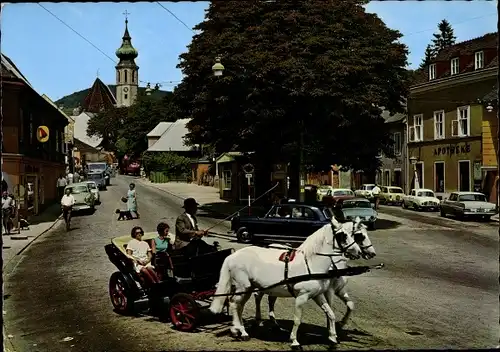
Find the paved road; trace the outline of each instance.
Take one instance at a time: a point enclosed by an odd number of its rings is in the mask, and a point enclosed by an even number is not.
[[[147,231],[153,231],[158,221],[163,218],[172,223],[181,210],[181,200],[138,184],[140,220],[116,222],[115,208],[124,206],[120,201],[131,178],[117,177],[108,191],[101,194],[103,202],[94,215],[74,218],[72,231],[66,234],[61,227],[43,236],[21,255],[14,269],[6,273],[4,317],[6,333],[16,351],[126,351],[163,350],[252,350],[259,349],[288,350],[287,333],[276,333],[264,328],[250,330],[252,340],[245,342],[234,341],[226,334],[227,324],[209,324],[196,333],[179,333],[150,317],[120,317],[112,311],[107,288],[109,276],[116,270],[108,260],[103,248],[114,235],[128,233],[133,225],[139,224]],[[380,348],[465,348],[498,346],[498,230],[487,224],[467,227],[424,223],[387,214],[379,229],[369,234],[379,254],[375,261],[387,264],[385,269],[349,278],[349,290],[357,305],[351,324],[340,336],[341,349]],[[299,336],[305,350],[326,349],[325,340],[326,333],[324,316],[314,304],[308,302]],[[281,299],[277,302],[276,313],[285,329],[290,329],[293,299]],[[208,228],[215,220],[199,216],[201,225]],[[254,317],[253,302],[246,307],[245,317]],[[218,239],[222,245],[242,248],[240,244]],[[339,317],[345,310],[339,302],[335,309]],[[223,233],[228,230],[222,224],[213,230]]]

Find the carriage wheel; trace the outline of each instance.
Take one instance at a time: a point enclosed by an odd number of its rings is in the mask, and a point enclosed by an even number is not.
[[[120,272],[116,272],[111,275],[109,286],[109,291],[111,300],[116,312],[120,314],[130,314],[133,310],[134,301],[128,285],[123,276]]]
[[[183,293],[179,293],[174,295],[171,299],[170,304],[170,317],[173,324],[176,329],[180,331],[187,332],[194,330],[198,321],[200,313],[200,309],[197,303],[191,295]]]

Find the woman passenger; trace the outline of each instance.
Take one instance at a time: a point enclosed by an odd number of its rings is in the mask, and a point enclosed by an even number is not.
[[[152,251],[154,254],[159,253],[167,253],[171,245],[170,237],[169,234],[169,230],[170,228],[168,224],[164,222],[162,222],[157,225],[158,238],[157,236],[152,243]]]
[[[134,264],[134,268],[137,273],[142,273],[147,280],[151,283],[156,283],[160,281],[157,275],[151,262],[153,256],[150,248],[147,242],[141,240],[144,233],[143,228],[137,226],[132,229],[131,234],[132,240],[129,241],[126,248],[127,253],[132,260]]]

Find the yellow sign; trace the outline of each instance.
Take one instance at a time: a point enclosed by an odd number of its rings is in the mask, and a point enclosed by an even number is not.
[[[44,143],[48,141],[49,137],[49,128],[46,126],[39,126],[37,129],[37,138],[39,142]]]

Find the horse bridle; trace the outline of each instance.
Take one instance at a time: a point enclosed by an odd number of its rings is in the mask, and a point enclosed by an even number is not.
[[[365,250],[371,247],[373,247],[373,244],[367,245],[368,246],[363,246],[358,243],[359,248],[364,252],[365,252]],[[355,238],[356,233],[354,223],[353,225],[352,236],[354,240]],[[357,243],[356,240],[355,243]]]

